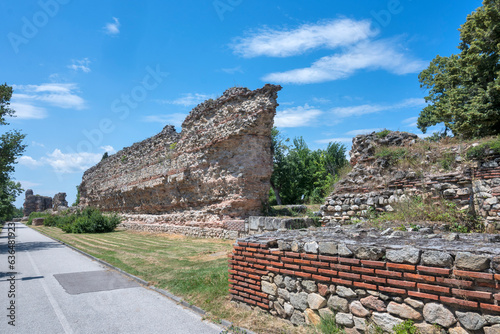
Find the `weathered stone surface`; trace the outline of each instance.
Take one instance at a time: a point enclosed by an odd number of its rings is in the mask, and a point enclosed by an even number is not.
[[[353,255],[352,251],[344,244],[339,244],[338,247],[338,254],[341,256],[345,257],[349,257]]]
[[[468,331],[461,327],[452,327],[454,328],[450,328],[448,332],[450,334],[468,334]]]
[[[304,251],[308,253],[317,253],[319,248],[318,243],[314,241],[310,242],[306,242],[304,245]]]
[[[487,325],[487,321],[480,315],[478,313],[472,312],[462,312],[458,311],[455,313],[461,325],[467,329],[472,330],[478,330],[482,328],[486,325]]]
[[[102,161],[85,172],[80,187],[80,203],[85,206],[94,206],[105,211],[114,211],[132,214],[159,214],[162,222],[183,225],[193,225],[211,227],[223,225],[221,221],[244,218],[261,213],[262,206],[267,200],[270,186],[269,182],[272,171],[271,132],[277,104],[277,93],[282,87],[267,84],[264,88],[251,91],[245,88],[229,88],[217,101],[209,100],[195,107],[183,122],[181,133],[177,133],[173,126],[167,126],[158,135],[126,148]],[[127,216],[126,219],[138,220],[141,216]]]
[[[318,310],[325,307],[327,304],[327,300],[320,295],[315,293],[312,293],[308,295],[307,299],[310,309],[314,310]]]
[[[328,318],[334,316],[334,313],[328,308],[321,308],[323,309],[319,309],[318,311],[321,318]]]
[[[24,216],[29,216],[33,212],[40,212],[44,211],[48,209],[52,209],[52,198],[44,196],[37,195],[33,195],[33,190],[28,189],[25,194],[25,200],[23,206],[23,212]]]
[[[381,328],[385,331],[391,333],[393,332],[393,327],[402,323],[404,321],[391,315],[387,313],[380,313],[374,312],[371,317],[372,321]]]
[[[403,247],[405,248],[394,250],[386,250],[386,256],[387,260],[397,263],[403,263],[416,264],[420,262],[420,255],[421,251],[419,249],[412,247]]]
[[[490,324],[500,324],[500,316],[486,315],[484,315],[485,320]]]
[[[315,281],[307,280],[305,280],[301,282],[301,284],[305,291],[309,293],[316,292],[317,290],[317,286]]]
[[[317,325],[321,322],[321,318],[320,317],[314,310],[310,309],[306,309],[305,314],[305,319],[307,324],[310,324]]]
[[[363,332],[366,331],[367,326],[367,322],[366,319],[354,316],[353,315],[354,327],[354,328]]]
[[[483,330],[484,330],[484,334],[496,334],[500,333],[500,325],[495,325],[488,327],[484,327]]]
[[[319,253],[327,255],[337,255],[338,253],[338,245],[332,242],[319,242]]]
[[[387,307],[387,311],[390,313],[398,316],[405,319],[409,319],[417,321],[422,320],[422,315],[411,307],[405,304],[399,304],[391,301]]]
[[[471,253],[465,252],[458,252],[455,259],[455,265],[460,269],[479,271],[489,268],[490,260],[487,256],[479,255]]]
[[[334,295],[329,298],[327,303],[328,307],[329,307],[335,311],[346,312],[348,312],[348,300],[335,295]]]
[[[53,210],[57,211],[61,209],[63,210],[67,208],[68,207],[68,203],[66,200],[66,193],[62,192],[64,193],[57,193],[53,198],[52,202],[53,206]]]
[[[422,255],[422,263],[425,265],[443,267],[451,267],[453,263],[453,259],[451,255],[448,253],[440,251],[424,251]]]
[[[370,311],[369,311],[358,301],[354,301],[350,304],[349,308],[351,313],[355,316],[359,317],[364,318],[370,315]]]
[[[296,289],[296,285],[297,281],[294,279],[288,276],[286,276],[284,280],[285,287],[290,291],[295,291]]]
[[[370,309],[374,310],[378,312],[385,312],[386,310],[385,303],[381,300],[378,298],[374,296],[369,296],[364,298],[363,298],[359,301],[363,304],[362,305]]]
[[[45,218],[33,218],[32,221],[32,226],[43,226],[44,224],[44,222]]]
[[[335,316],[336,324],[347,327],[352,327],[354,326],[354,322],[352,314],[339,312]]]
[[[429,303],[424,306],[423,313],[425,320],[429,323],[435,323],[441,326],[448,328],[455,324],[456,320],[452,313],[445,307],[443,305],[435,303]]]
[[[278,296],[284,299],[285,300],[289,301],[290,299],[290,292],[286,289],[279,288],[278,291]]]
[[[407,304],[414,308],[418,309],[422,309],[424,307],[424,303],[418,300],[413,299],[409,298],[405,298],[404,301]]]
[[[420,334],[442,334],[440,329],[437,327],[431,324],[425,323],[416,323],[415,326],[419,331]]]
[[[275,296],[276,296],[278,292],[278,287],[275,285],[277,284],[266,282],[267,281],[262,281],[261,284],[262,292]]]
[[[341,297],[348,298],[352,298],[357,297],[357,295],[352,289],[342,286],[337,286],[336,291],[337,294]]]
[[[304,292],[299,292],[301,293],[291,293],[290,296],[290,302],[294,307],[295,308],[304,311],[308,308],[308,301],[307,303],[308,294]]]
[[[302,325],[306,324],[305,317],[303,313],[297,310],[295,310],[292,315],[290,319],[291,323],[295,325]]]
[[[385,255],[385,251],[383,248],[377,247],[366,247],[362,246],[355,249],[355,254],[357,258],[367,260],[379,260]]]
[[[294,307],[289,303],[284,303],[284,308],[283,306],[286,316],[288,316],[292,315],[294,311]]]
[[[327,285],[319,283],[318,286],[318,292],[322,297],[323,295],[323,297],[327,295],[329,289]]]

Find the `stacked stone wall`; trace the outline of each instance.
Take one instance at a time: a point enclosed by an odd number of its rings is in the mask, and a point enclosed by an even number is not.
[[[85,172],[80,188],[82,205],[94,206],[106,211],[125,213],[127,226],[134,224],[149,224],[151,219],[157,224],[164,224],[205,228],[223,228],[226,221],[241,220],[261,213],[263,203],[267,201],[272,170],[271,133],[277,102],[277,93],[282,87],[267,85],[263,88],[253,91],[243,88],[231,88],[216,100],[209,100],[194,108],[183,123],[181,133],[177,133],[173,126],[167,126],[160,134],[125,149],[109,157]],[[152,219],[146,215],[158,215]]]
[[[269,233],[237,240],[229,260],[230,294],[234,301],[263,309],[274,315],[288,320],[297,325],[319,322],[322,317],[334,316],[338,325],[346,326],[346,333],[375,333],[375,327],[380,327],[387,333],[393,333],[393,327],[410,318],[422,333],[440,333],[435,324],[446,333],[500,333],[500,249],[497,235],[462,235],[454,234],[440,235],[405,232],[386,234],[372,230],[322,228],[316,230]]]
[[[403,147],[410,148],[420,141],[415,135],[407,133],[392,132],[384,138],[380,138],[374,133],[367,135],[361,135],[354,138],[352,149],[350,153],[353,170],[335,186],[335,190],[326,199],[325,204],[321,207],[324,224],[331,222],[349,223],[356,217],[367,217],[371,211],[384,212],[390,212],[394,210],[394,203],[406,200],[416,195],[433,198],[434,200],[443,199],[457,203],[458,208],[476,214],[484,220],[487,230],[491,232],[500,229],[500,166],[500,156],[492,154],[481,161],[465,161],[464,154],[471,144],[458,144],[439,152],[427,152],[416,157],[419,168],[405,168],[391,164],[388,159],[376,156],[376,149],[380,147]],[[443,171],[436,167],[426,168],[434,160],[439,159],[446,154],[451,154],[454,166],[451,171]]]

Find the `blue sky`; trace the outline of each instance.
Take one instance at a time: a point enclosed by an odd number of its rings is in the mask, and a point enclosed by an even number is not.
[[[309,1],[213,0],[128,2],[124,1],[27,0],[0,2],[1,42],[0,81],[14,86],[12,106],[18,113],[2,131],[15,128],[26,133],[27,150],[17,165],[14,178],[38,194],[52,196],[58,192],[67,192],[70,204],[76,197],[76,188],[85,170],[98,162],[106,151],[111,153],[156,134],[167,124],[174,124],[180,132],[182,120],[197,103],[219,96],[228,88],[236,85],[256,89],[268,82],[282,85],[275,124],[286,137],[303,136],[311,149],[325,148],[329,141],[340,141],[349,147],[353,136],[384,128],[422,134],[414,125],[427,93],[419,87],[418,74],[437,54],[447,56],[457,52],[460,25],[464,23],[467,15],[481,5],[481,1],[463,0],[452,1],[408,0]],[[15,206],[22,206],[24,196],[19,196]]]

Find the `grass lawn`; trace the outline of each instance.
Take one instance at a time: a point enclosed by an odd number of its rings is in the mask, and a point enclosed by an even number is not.
[[[295,328],[283,321],[257,311],[244,311],[233,306],[229,301],[228,288],[228,255],[232,250],[233,241],[214,239],[198,239],[175,235],[142,233],[122,230],[109,233],[91,234],[69,234],[56,227],[30,227],[84,251],[146,281],[159,288],[165,289],[210,313],[210,318],[214,321],[221,319],[229,320],[238,326],[247,328],[260,333],[311,333],[312,328]]]

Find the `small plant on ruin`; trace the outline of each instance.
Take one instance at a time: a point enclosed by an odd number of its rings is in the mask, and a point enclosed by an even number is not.
[[[451,170],[455,165],[455,154],[452,152],[444,152],[441,157],[438,161],[439,165],[440,163],[441,168],[447,171]]]
[[[407,149],[406,148],[398,147],[377,147],[375,155],[375,157],[380,159],[385,160],[386,164],[389,165],[395,165],[402,160],[409,157],[409,153]]]
[[[474,147],[472,147],[468,150],[466,155],[468,159],[482,159],[491,154],[500,154],[500,136],[497,136],[497,137],[490,140],[484,143]]]
[[[316,327],[316,329],[320,332],[318,333],[331,334],[345,334],[345,331],[340,327],[336,324],[335,318],[334,314],[330,316],[322,317],[320,322]]]
[[[125,163],[127,160],[127,156],[126,155],[122,155],[121,160],[122,163]]]
[[[175,150],[176,148],[177,143],[176,142],[172,142],[174,143],[171,143],[169,147],[171,151],[172,150]]]
[[[420,332],[417,327],[416,328],[413,321],[408,319],[409,320],[406,320],[402,323],[393,327],[393,330],[395,334],[420,334]]]
[[[391,131],[387,129],[385,129],[381,131],[376,133],[375,135],[379,138],[385,138]]]

